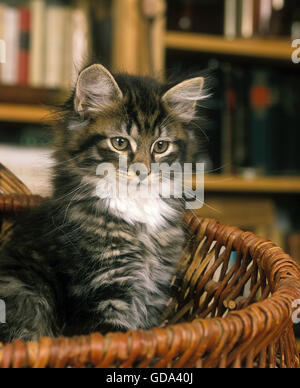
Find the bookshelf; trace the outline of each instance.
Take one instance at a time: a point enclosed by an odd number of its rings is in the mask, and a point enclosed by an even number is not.
[[[219,170],[223,165],[221,174],[207,174],[204,180],[205,202],[203,207],[196,211],[199,215],[218,219],[224,223],[237,226],[273,241],[300,262],[300,244],[294,242],[300,240],[300,229],[298,204],[300,196],[300,173],[297,149],[293,130],[297,135],[297,124],[288,121],[285,108],[288,107],[289,112],[296,112],[294,101],[298,101],[296,94],[300,84],[300,68],[293,63],[292,58],[294,50],[291,37],[292,25],[289,14],[292,10],[272,11],[272,16],[268,23],[268,31],[257,30],[257,15],[250,21],[253,25],[252,37],[242,38],[241,25],[249,16],[236,9],[234,16],[225,15],[219,1],[203,3],[203,10],[197,2],[172,1],[168,0],[167,27],[164,32],[165,58],[165,67],[170,76],[173,70],[177,74],[201,71],[215,78],[213,88],[214,101],[209,105],[213,111],[208,113],[208,117],[214,122],[214,127],[209,136],[213,169]],[[234,38],[225,37],[227,27],[232,27],[228,19],[236,20]],[[225,18],[223,37],[219,22]],[[206,23],[209,14],[211,21],[215,20],[214,27]],[[251,170],[251,178],[239,174]],[[225,5],[238,3],[234,1],[225,1]],[[261,14],[259,24],[263,25],[263,19]],[[216,17],[212,16],[213,9]]]
[[[0,103],[0,122],[13,122],[24,123],[41,124],[48,123],[51,119],[51,112],[50,108],[45,107],[32,104],[31,105],[27,104],[12,104]]]
[[[68,89],[55,89],[39,88],[21,85],[0,85],[0,122],[40,124],[44,124],[50,122],[52,117],[52,111],[51,106],[63,103],[69,95]]]
[[[241,176],[219,175],[205,175],[205,189],[207,192],[232,193],[238,193],[281,194],[300,194],[300,177],[267,177],[245,178]]]
[[[179,32],[167,31],[165,35],[165,45],[167,49],[172,49],[185,51],[202,52],[226,55],[234,55],[258,58],[272,59],[277,60],[291,61],[291,57],[293,49],[290,41],[286,39],[242,39],[238,38],[232,39],[228,39],[221,36],[216,36]]]
[[[147,7],[143,10],[139,0],[104,0],[100,2],[93,0],[60,0],[59,5],[55,10],[62,9],[62,6],[72,4],[74,13],[72,21],[73,34],[79,39],[79,43],[75,45],[75,51],[81,49],[76,56],[81,56],[81,60],[72,58],[77,70],[86,63],[90,63],[92,57],[98,57],[98,53],[91,53],[92,45],[97,43],[97,38],[93,44],[92,25],[98,27],[97,23],[104,24],[99,26],[105,29],[105,40],[109,35],[110,57],[100,57],[114,71],[123,71],[131,73],[147,75],[162,73],[164,62],[164,43],[163,36],[165,21],[164,17],[165,9],[165,0],[156,0],[156,9],[150,9],[158,18],[154,21],[149,21],[152,16],[147,15]],[[65,100],[67,93],[74,81],[57,84],[50,86],[43,82],[46,77],[42,77],[42,81],[38,83],[27,80],[25,85],[17,80],[13,82],[0,82],[0,122],[43,124],[51,121],[51,112],[50,105],[59,103]],[[34,3],[43,8],[43,12],[38,8],[38,12],[45,16],[45,7],[49,0],[38,0]],[[43,36],[44,41],[38,42],[40,47],[43,43],[43,53],[40,57],[45,55],[45,30]],[[82,30],[78,31],[73,27],[79,25],[76,16],[83,25],[79,26]],[[0,64],[0,79],[4,71],[4,64]],[[42,61],[35,58],[39,65],[45,71]],[[81,47],[85,38],[88,42],[86,47]],[[150,57],[155,50],[154,58],[151,62]],[[97,19],[93,19],[95,13],[99,14]],[[65,62],[64,51],[61,55]],[[28,6],[34,2],[32,0],[28,2]],[[36,12],[36,9],[31,8],[31,12]],[[34,40],[32,31],[31,41]],[[150,69],[152,64],[155,70]],[[148,38],[151,34],[151,42]],[[2,3],[0,1],[0,12]],[[67,13],[67,18],[71,16]],[[66,52],[67,56],[71,52]]]

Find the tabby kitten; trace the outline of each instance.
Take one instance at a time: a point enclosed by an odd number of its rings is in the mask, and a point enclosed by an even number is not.
[[[159,183],[162,176],[151,171],[151,163],[182,163],[188,159],[189,145],[189,124],[194,117],[196,102],[202,98],[203,78],[193,78],[170,88],[151,79],[125,75],[113,75],[101,65],[92,65],[81,72],[74,92],[56,126],[54,193],[42,206],[21,219],[10,241],[0,252],[0,298],[6,302],[7,324],[0,324],[0,341],[4,342],[19,338],[25,340],[35,340],[43,336],[74,335],[94,332],[121,331],[140,328],[147,329],[158,325],[169,297],[170,283],[175,271],[184,241],[184,232],[182,222],[182,203],[174,198],[166,199],[154,193],[152,197],[143,198],[138,194],[122,198],[113,192],[112,183],[103,175],[96,173],[98,166],[106,162],[115,166],[117,179],[125,176],[142,188],[145,182]],[[138,163],[148,166],[146,173],[119,170],[119,156],[127,158],[128,166]]]

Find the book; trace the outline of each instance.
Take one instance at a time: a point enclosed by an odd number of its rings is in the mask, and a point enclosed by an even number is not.
[[[83,0],[11,0],[7,2],[0,0],[0,36],[1,62],[5,61],[2,57],[6,54],[6,63],[0,66],[0,83],[8,85],[16,85],[29,86],[39,89],[45,88],[52,89],[68,89],[73,86],[80,70],[89,62],[91,41],[90,30],[90,18],[93,19],[93,14],[90,10],[91,4]],[[94,31],[97,36],[95,40],[101,52],[105,48],[106,65],[110,65],[111,25],[111,15],[107,13],[103,24],[99,25]]]
[[[259,35],[260,21],[260,4],[261,0],[253,0],[253,34],[254,36],[258,36]]]
[[[4,26],[3,22],[5,9],[6,8],[5,4],[1,1],[0,2],[0,39],[4,40]]]
[[[6,46],[6,62],[2,66],[1,78],[1,82],[5,84],[16,84],[18,81],[18,67],[19,45],[19,38],[20,26],[19,13],[17,8],[9,6],[6,6],[3,15],[3,19],[4,39]]]
[[[60,88],[62,84],[63,80],[64,51],[64,41],[65,19],[65,8],[62,3],[59,2],[49,3],[46,9],[46,29],[45,52],[45,86],[48,88]]]
[[[105,66],[109,68],[111,67],[112,53],[112,30],[111,5],[109,0],[101,1],[101,4],[94,4],[91,10],[90,15],[91,35],[92,37],[91,41],[93,56],[101,63]]]
[[[300,140],[299,121],[300,81],[297,65],[286,69],[279,66],[274,68],[267,65],[258,67],[256,63],[239,64],[217,58],[212,59],[211,54],[203,54],[195,58],[194,53],[188,53],[183,56],[181,52],[169,51],[167,57],[167,67],[178,69],[178,74],[186,74],[190,76],[195,68],[207,68],[206,79],[214,85],[211,89],[212,97],[197,115],[200,119],[199,123],[207,136],[208,141],[203,140],[199,146],[200,155],[202,144],[209,149],[209,155],[213,162],[213,171],[228,174],[240,174],[249,176],[264,175],[286,175],[299,176],[300,156],[299,148]]]
[[[238,11],[238,1],[240,0],[225,0],[224,19],[224,36],[227,38],[236,38],[238,35],[237,25]]]
[[[31,20],[31,16],[30,9],[22,6],[19,10],[20,29],[19,34],[19,46],[18,69],[18,83],[22,85],[29,85],[29,72],[30,58],[29,60],[30,54],[30,40]]]
[[[1,81],[2,66],[6,59],[6,44],[4,40],[4,20],[5,4],[1,2],[0,3],[0,79]]]
[[[300,160],[299,143],[300,145],[299,120],[298,116],[300,93],[300,81],[297,73],[292,74],[284,74],[282,77],[280,92],[280,105],[282,120],[284,131],[281,141],[282,156],[281,158],[282,173],[290,175],[299,175]]]
[[[271,22],[270,31],[269,35],[278,36],[293,37],[293,27],[294,23],[300,22],[300,4],[298,0],[273,0],[273,8]],[[299,35],[295,37],[299,38]]]
[[[281,144],[277,144],[279,137],[282,123],[278,114],[280,110],[280,103],[277,86],[278,80],[276,72],[271,70],[269,71],[262,69],[257,69],[252,71],[252,80],[249,92],[250,110],[250,154],[251,166],[255,168],[258,174],[274,174],[278,173],[280,158],[280,149],[276,149]]]
[[[178,30],[201,33],[205,34],[222,35],[224,32],[224,1],[216,0],[167,0],[169,16],[167,22],[169,30]]]
[[[70,7],[64,7],[64,24],[63,26],[64,30],[62,38],[63,42],[63,46],[62,69],[62,73],[61,88],[68,89],[72,85],[73,63],[73,38],[72,36],[73,32],[72,15],[73,9]]]
[[[246,166],[249,159],[249,154],[248,150],[249,146],[249,130],[247,110],[248,104],[248,97],[249,83],[248,85],[249,74],[248,70],[243,68],[244,67],[234,66],[233,71],[234,85],[236,97],[236,106],[235,113],[233,119],[233,153],[232,157],[233,161],[233,167],[232,169],[234,173],[241,173]]]
[[[168,30],[178,30],[195,33],[224,35],[227,39],[242,38],[248,39],[254,36],[262,37],[279,36],[295,36],[299,30],[300,18],[300,4],[298,0],[212,0],[168,0]]]
[[[291,36],[293,40],[295,39],[299,39],[300,35],[300,6],[299,2],[297,2],[297,6],[294,11],[292,15],[291,28]]]
[[[222,134],[222,169],[225,174],[232,174],[234,171],[234,163],[233,155],[234,151],[233,146],[233,138],[235,122],[235,117],[237,106],[237,92],[235,87],[233,73],[231,64],[225,63],[223,67],[224,76],[224,106],[223,111]]]
[[[260,11],[259,28],[259,32],[261,36],[268,35],[268,34],[270,30],[272,14],[272,0],[261,0],[260,3]]]
[[[253,36],[254,30],[254,0],[241,0],[241,36],[244,38],[250,38]]]
[[[30,51],[30,61],[29,80],[29,84],[34,87],[40,87],[44,86],[45,70],[45,52],[44,48],[45,40],[46,6],[45,0],[30,0],[31,20],[31,28]]]
[[[88,9],[85,4],[80,3],[72,12],[72,59],[73,63],[72,78],[72,83],[75,84],[79,71],[87,64],[89,56],[90,46],[89,22],[88,13]]]

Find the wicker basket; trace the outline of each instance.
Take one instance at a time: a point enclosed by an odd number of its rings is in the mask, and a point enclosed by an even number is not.
[[[292,322],[293,302],[300,298],[300,270],[292,259],[273,243],[233,227],[222,225],[214,220],[198,218],[188,213],[185,218],[190,237],[182,256],[182,265],[173,284],[176,295],[172,300],[166,312],[164,326],[148,331],[137,330],[126,333],[111,333],[104,336],[98,333],[83,337],[50,339],[45,337],[37,343],[24,343],[18,340],[10,344],[0,347],[0,367],[33,367],[37,368],[54,367],[58,368],[71,367],[198,367],[247,367],[251,368],[298,367],[299,362]],[[42,198],[31,196],[26,187],[9,172],[0,165],[0,212],[5,220],[3,239],[8,239],[14,214],[40,202]]]

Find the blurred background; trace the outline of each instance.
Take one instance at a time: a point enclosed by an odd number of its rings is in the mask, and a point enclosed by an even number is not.
[[[91,61],[101,62],[112,70],[154,76],[162,80],[178,75],[190,76],[202,72],[207,77],[206,86],[212,97],[199,110],[201,117],[199,132],[204,133],[197,159],[206,163],[206,204],[198,213],[252,231],[259,235],[273,240],[300,262],[300,136],[299,125],[300,89],[300,40],[300,4],[297,0],[29,0],[0,0],[0,38],[6,45],[6,60],[0,67],[0,162],[8,167],[29,186],[32,191],[45,196],[51,193],[50,177],[52,132],[47,125],[51,120],[51,106],[64,100],[69,94],[80,68]]]

